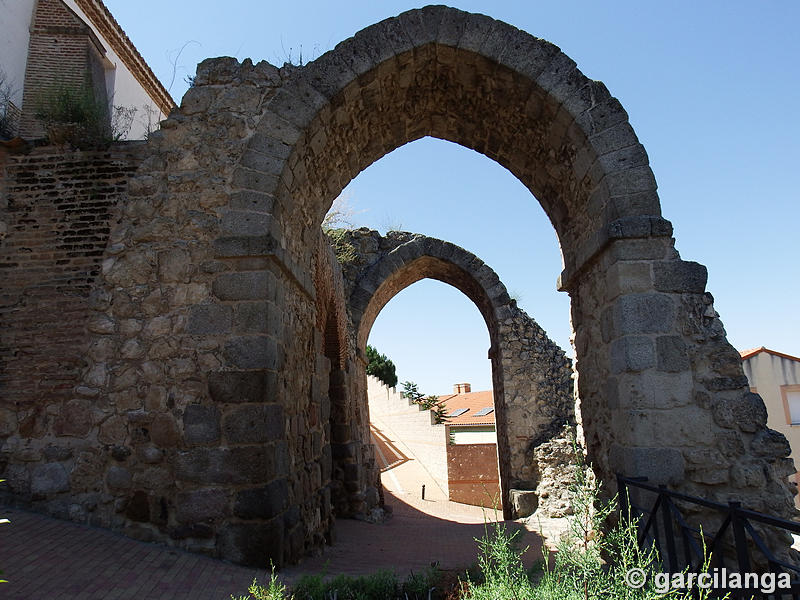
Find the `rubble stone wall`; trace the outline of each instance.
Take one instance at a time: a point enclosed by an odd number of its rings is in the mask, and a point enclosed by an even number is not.
[[[82,449],[99,445],[90,432],[102,419],[102,401],[94,390],[80,385],[89,344],[89,323],[94,301],[91,291],[99,279],[111,228],[120,219],[128,181],[141,161],[142,144],[119,144],[106,151],[84,152],[65,152],[55,148],[36,148],[31,154],[0,156],[0,271],[2,275],[0,310],[0,470],[15,498],[44,502],[47,510],[57,515],[86,515],[86,506],[92,499],[46,501],[53,493],[69,490],[68,474],[76,466]]]
[[[370,27],[294,73],[269,104],[236,174],[241,188],[271,196],[282,228],[276,241],[291,265],[308,262],[303,232],[314,230],[341,189],[366,166],[401,145],[427,134],[467,146],[502,164],[532,191],[548,215],[558,235],[564,262],[559,287],[570,294],[576,354],[576,380],[589,461],[612,494],[615,473],[641,474],[691,493],[723,500],[736,496],[748,505],[790,518],[794,513],[787,476],[793,469],[784,437],[766,428],[763,401],[749,392],[736,351],[727,341],[706,289],[706,269],[700,264],[682,260],[675,249],[671,224],[663,217],[649,161],[621,106],[602,83],[588,79],[558,47],[487,17],[438,6],[409,11]]]
[[[364,410],[348,404],[366,396],[358,355],[330,353],[319,325],[314,275],[320,252],[320,223],[335,197],[361,170],[401,145],[429,134],[470,147],[508,168],[537,198],[556,229],[565,263],[559,286],[570,294],[580,415],[589,460],[610,493],[616,472],[645,476],[683,491],[723,501],[736,498],[749,507],[791,519],[794,509],[787,476],[793,469],[785,437],[767,428],[763,401],[749,391],[738,353],[730,346],[706,288],[706,268],[678,257],[670,224],[662,216],[653,172],[621,105],[600,82],[589,80],[558,47],[489,17],[437,6],[413,10],[371,26],[304,67],[276,66],[227,58],[204,61],[182,103],[151,137],[103,256],[101,277],[89,297],[89,339],[84,370],[71,399],[90,398],[88,433],[80,437],[56,433],[48,416],[46,435],[18,426],[27,418],[14,407],[1,435],[3,472],[14,497],[57,514],[261,567],[271,558],[279,565],[317,550],[330,535],[334,484],[322,475],[339,460],[346,506],[368,507],[375,499]],[[324,419],[313,425],[314,403],[324,416],[326,397],[341,408],[343,436],[326,435]],[[46,396],[34,411],[47,416]],[[508,401],[515,394],[493,381]]]

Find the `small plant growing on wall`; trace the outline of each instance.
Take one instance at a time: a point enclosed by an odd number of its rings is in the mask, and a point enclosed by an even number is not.
[[[44,123],[50,143],[58,145],[67,145],[81,149],[98,149],[107,147],[110,143],[122,139],[130,130],[136,110],[135,108],[111,107],[102,99],[98,98],[90,86],[85,85],[81,86],[62,84],[57,84],[40,95],[36,103],[36,118]]]
[[[333,202],[321,225],[323,231],[327,236],[339,263],[344,266],[354,263],[358,257],[356,249],[349,239],[350,230],[355,229],[354,218],[356,212],[350,204],[347,196],[339,195]]]
[[[357,258],[356,248],[347,240],[348,230],[339,228],[326,229],[323,224],[323,231],[327,236],[338,262],[342,265],[347,265],[354,262]]]
[[[440,401],[438,396],[432,395],[426,395],[420,392],[415,382],[407,381],[402,383],[403,389],[402,395],[407,398],[412,402],[419,405],[423,409],[432,411],[434,418],[435,424],[444,424],[446,420],[446,406]]]

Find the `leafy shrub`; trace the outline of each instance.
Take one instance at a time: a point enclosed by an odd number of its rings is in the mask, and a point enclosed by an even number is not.
[[[383,354],[373,347],[367,344],[366,351],[366,355],[368,362],[366,369],[367,374],[376,377],[389,387],[396,387],[398,380],[394,363]]]
[[[411,573],[403,583],[401,587],[402,597],[411,600],[429,600],[437,586],[442,575],[436,567],[429,567],[424,571],[417,573]]]
[[[96,99],[91,88],[65,85],[56,85],[44,92],[38,100],[35,117],[47,124],[54,123],[85,123],[105,117],[107,112]]]
[[[356,249],[349,238],[350,231],[355,228],[354,219],[356,212],[351,205],[347,195],[341,193],[333,202],[321,225],[322,231],[326,235],[338,261],[341,265],[346,267],[357,260],[358,256]]]
[[[309,600],[368,600],[381,598],[389,600],[397,597],[400,584],[395,574],[389,571],[382,570],[373,574],[355,577],[340,574],[324,584],[326,595],[321,598],[315,598]],[[305,598],[298,588],[296,592],[300,599]]]
[[[541,572],[536,576],[525,572],[521,558],[523,551],[517,550],[516,531],[510,535],[502,523],[498,523],[479,541],[480,551],[479,564],[482,582],[474,582],[468,578],[466,600],[653,600],[667,598],[674,600],[707,599],[712,590],[689,591],[673,590],[663,593],[657,591],[653,577],[648,577],[642,588],[630,588],[625,581],[625,574],[634,567],[650,574],[659,571],[660,561],[654,548],[639,549],[636,523],[622,520],[612,527],[606,527],[610,516],[616,511],[616,501],[603,502],[599,500],[599,485],[587,475],[587,471],[578,454],[578,467],[572,491],[573,515],[568,518],[568,530],[559,542],[554,557],[546,552]]]
[[[491,532],[488,524],[484,537],[478,540],[479,550],[478,566],[480,575],[477,581],[468,576],[465,597],[471,600],[501,600],[507,598],[532,598],[533,589],[531,581],[523,566],[522,557],[525,549],[519,549],[517,541],[519,531],[509,533],[503,522],[497,522],[491,525]]]
[[[15,120],[11,110],[11,104],[12,90],[11,85],[4,71],[0,68],[0,139],[8,139],[14,136],[15,132]]]
[[[271,565],[271,570],[270,581],[266,587],[259,585],[255,578],[248,589],[249,596],[243,596],[235,597],[231,594],[231,600],[293,600],[293,597],[287,598],[286,594],[287,590],[285,585],[282,584],[276,575],[274,565]]]
[[[58,84],[46,90],[37,99],[35,116],[46,125],[51,143],[67,143],[74,147],[82,149],[91,149],[107,147],[111,142],[120,140],[129,133],[137,108],[111,107],[103,100],[98,98],[90,86],[81,86]]]

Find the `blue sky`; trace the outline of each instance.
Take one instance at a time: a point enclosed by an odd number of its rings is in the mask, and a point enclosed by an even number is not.
[[[632,124],[647,151],[656,177],[664,216],[672,221],[681,257],[705,264],[709,270],[709,286],[731,341],[739,350],[761,345],[800,356],[800,196],[795,175],[800,172],[800,121],[795,114],[800,103],[800,3],[793,1],[707,1],[635,2],[564,0],[556,2],[454,2],[459,9],[488,14],[557,44],[591,78],[602,80],[628,111]],[[479,154],[440,140],[424,139],[400,148],[363,171],[344,191],[358,224],[380,229],[399,228],[447,239],[469,249],[494,268],[521,304],[570,355],[569,296],[554,290],[561,262],[555,235],[539,204],[508,171]],[[104,0],[153,69],[178,101],[186,89],[185,78],[204,57],[226,55],[281,64],[287,60],[308,62],[366,26],[419,5],[407,2],[296,2]],[[455,381],[471,381],[474,389],[489,389],[488,335],[479,313],[461,293],[438,282],[424,281],[410,287],[390,302],[378,318],[369,340],[396,362],[401,380],[414,379],[426,393],[446,393]]]

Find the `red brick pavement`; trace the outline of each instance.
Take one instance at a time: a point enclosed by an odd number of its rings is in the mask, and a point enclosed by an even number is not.
[[[264,581],[265,571],[240,567],[220,561],[154,544],[139,542],[105,530],[75,524],[16,509],[2,508],[0,513],[11,520],[11,524],[0,525],[0,567],[9,583],[0,584],[0,600],[130,600],[134,599],[161,600],[185,599],[200,600],[228,600],[232,593],[243,594],[254,577]]]
[[[386,502],[394,508],[392,517],[384,523],[372,524],[350,520],[337,522],[336,544],[325,549],[324,555],[306,559],[299,565],[285,569],[281,576],[290,583],[303,573],[364,574],[383,569],[394,571],[403,578],[411,572],[418,572],[435,562],[444,570],[463,570],[477,561],[478,545],[475,539],[483,537],[487,529],[482,516],[476,519],[473,511],[459,509],[465,505],[445,503],[455,509],[448,512],[444,503],[430,503],[432,511],[451,514],[443,516],[427,514],[387,492]],[[509,531],[519,530],[521,548],[530,547],[524,556],[524,561],[528,567],[541,556],[541,539],[517,523],[508,522]],[[419,500],[413,503],[418,506],[423,503]]]
[[[0,526],[0,565],[10,583],[0,585],[0,600],[129,600],[133,599],[162,600],[228,600],[231,594],[243,594],[254,577],[264,583],[266,570],[249,569],[159,545],[139,542],[105,530],[75,524],[16,509],[0,508],[0,513],[12,520],[11,524]],[[422,569],[437,560],[443,568],[464,568],[476,561],[477,548],[474,538],[483,535],[484,525],[471,508],[451,503],[438,503],[406,498],[413,506],[387,492],[387,503],[394,507],[393,517],[381,525],[349,520],[339,520],[335,545],[327,548],[322,556],[307,559],[283,571],[282,578],[291,584],[301,573],[364,574],[390,568],[402,576]],[[524,544],[533,546],[525,560],[529,563],[539,556],[539,537],[523,529]],[[426,514],[414,506],[427,507],[440,516]]]

